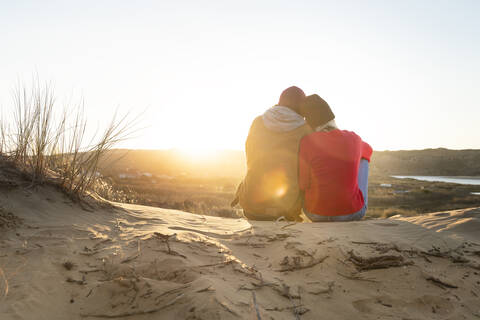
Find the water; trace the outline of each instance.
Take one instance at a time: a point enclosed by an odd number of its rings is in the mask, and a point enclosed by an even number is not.
[[[402,179],[409,178],[423,181],[436,182],[443,182],[460,184],[469,185],[479,185],[480,187],[480,176],[400,176],[396,175],[391,177]],[[478,194],[480,195],[480,191]],[[476,194],[478,193],[473,193]]]

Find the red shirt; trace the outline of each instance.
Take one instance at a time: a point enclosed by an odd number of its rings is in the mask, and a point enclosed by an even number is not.
[[[372,148],[353,132],[342,130],[335,130],[328,132],[315,132],[303,138],[300,143],[299,166],[299,185],[301,190],[305,191],[305,197],[304,208],[311,213],[327,216],[334,216],[351,214],[360,210],[364,205],[363,196],[358,186],[358,172],[360,159],[365,157],[369,162],[372,152]]]

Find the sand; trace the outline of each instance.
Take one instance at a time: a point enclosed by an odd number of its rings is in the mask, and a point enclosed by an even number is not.
[[[479,229],[480,209],[457,210],[410,218],[397,217],[348,223],[316,223],[258,222],[196,215],[180,211],[133,205],[116,204],[117,208],[82,209],[52,188],[40,187],[33,189],[16,187],[0,191],[0,206],[5,218],[9,211],[19,218],[0,229],[0,319],[97,319],[101,318],[142,319],[459,319],[480,319],[480,240]]]

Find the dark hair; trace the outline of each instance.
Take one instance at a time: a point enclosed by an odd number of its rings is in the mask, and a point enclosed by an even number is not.
[[[278,105],[285,106],[293,110],[298,113],[300,112],[300,107],[306,97],[305,93],[299,88],[295,86],[291,86],[283,91],[280,96],[279,100]]]
[[[335,116],[327,102],[320,97],[316,94],[312,94],[314,95],[307,96],[301,105],[300,110],[300,114],[305,117],[306,121],[314,131],[318,127],[334,119]]]

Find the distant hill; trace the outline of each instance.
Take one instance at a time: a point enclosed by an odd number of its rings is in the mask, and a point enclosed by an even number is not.
[[[117,149],[110,151],[109,160],[104,162],[103,174],[116,175],[122,173],[149,173],[154,175],[183,176],[210,178],[226,177],[239,179],[244,176],[246,168],[244,151],[228,150],[216,151],[209,155],[195,157],[177,150],[133,150]],[[381,175],[425,175],[480,176],[480,150],[451,150],[439,148],[435,149],[400,151],[375,151],[372,158],[371,173]]]
[[[459,176],[480,176],[480,150],[452,150],[441,148],[437,149],[414,150],[408,151],[392,151],[374,152],[372,160],[372,173],[378,174],[397,175],[424,175]]]

